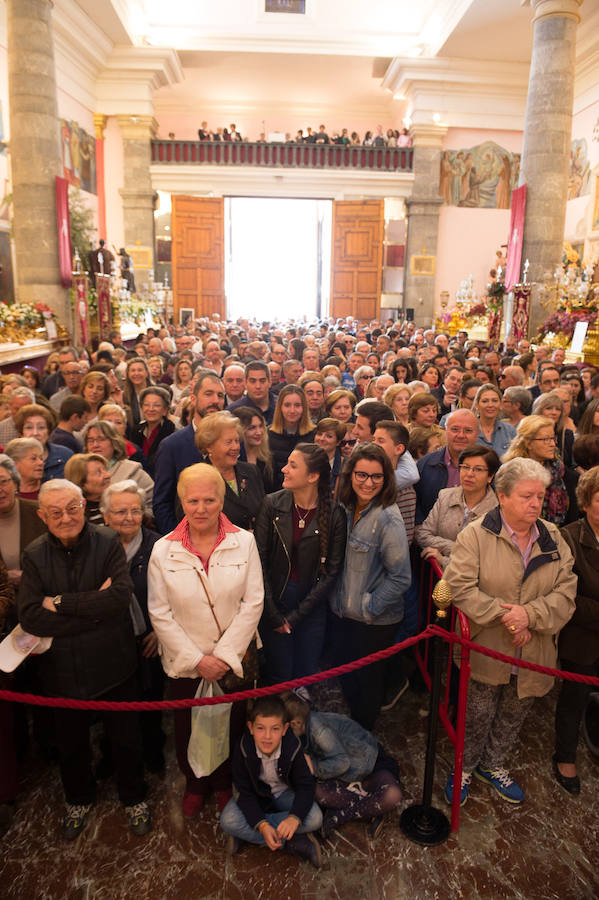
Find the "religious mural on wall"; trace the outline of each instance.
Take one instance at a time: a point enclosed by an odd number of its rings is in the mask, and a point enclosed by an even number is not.
[[[590,162],[588,156],[587,140],[583,138],[571,141],[569,177],[568,199],[574,199],[590,192]]]
[[[486,208],[509,209],[511,204],[511,193],[518,183],[521,155],[509,151],[492,141],[488,141],[469,149],[443,151],[441,159],[439,193],[447,205],[475,208]]]
[[[93,194],[97,194],[96,177],[95,138],[80,127],[77,122],[60,119],[63,176],[71,185],[78,186],[83,190]]]

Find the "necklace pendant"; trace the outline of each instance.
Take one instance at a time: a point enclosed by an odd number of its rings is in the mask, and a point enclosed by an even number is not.
[[[305,527],[305,520],[301,518],[299,518],[298,526],[301,530],[302,529]]]

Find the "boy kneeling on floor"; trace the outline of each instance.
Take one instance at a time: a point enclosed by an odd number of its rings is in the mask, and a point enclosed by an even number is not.
[[[267,846],[272,852],[284,848],[294,855],[309,861],[318,869],[321,862],[319,845],[311,833],[319,829],[322,823],[322,812],[314,802],[315,780],[308,768],[300,742],[290,729],[285,705],[278,696],[267,696],[258,699],[250,709],[247,728],[233,754],[232,773],[235,798],[230,800],[220,816],[221,828],[229,835],[228,853],[235,854],[241,841]]]

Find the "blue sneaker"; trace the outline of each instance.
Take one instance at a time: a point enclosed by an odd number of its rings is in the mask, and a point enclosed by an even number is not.
[[[523,803],[525,798],[522,789],[510,777],[508,771],[504,768],[498,768],[494,770],[490,770],[483,768],[479,765],[475,769],[474,773],[477,778],[491,786],[500,796],[508,802],[514,805],[519,805]]]
[[[467,800],[472,779],[472,773],[462,772],[461,784],[460,807],[464,806]],[[452,772],[449,777],[444,790],[445,797],[449,805],[452,805],[453,799],[453,789],[454,773]]]

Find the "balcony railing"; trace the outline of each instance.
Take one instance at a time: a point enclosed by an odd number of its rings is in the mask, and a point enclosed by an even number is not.
[[[172,165],[198,165],[251,166],[273,168],[352,169],[386,172],[411,172],[413,163],[413,148],[329,145],[323,144],[303,144],[152,140],[151,145],[152,163]]]

